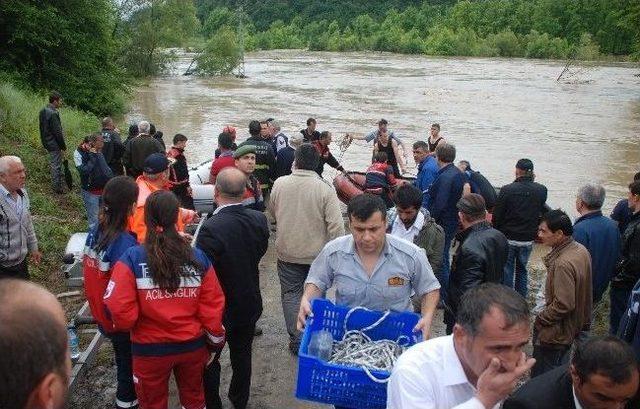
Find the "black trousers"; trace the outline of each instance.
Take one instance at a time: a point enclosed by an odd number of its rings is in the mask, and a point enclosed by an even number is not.
[[[132,357],[130,337],[129,333],[116,333],[107,335],[111,341],[114,349],[117,374],[116,408],[137,408],[137,398],[133,381],[132,366]]]
[[[28,261],[26,256],[21,263],[10,267],[4,267],[0,266],[0,278],[13,278],[24,279],[29,280],[28,265]]]
[[[230,358],[232,370],[232,376],[228,393],[228,397],[235,409],[245,409],[249,400],[251,380],[252,360],[252,344],[254,336],[255,327],[255,323],[250,325],[227,327],[226,332],[227,342],[230,352]],[[221,367],[218,359],[219,355],[205,369],[204,377],[205,397],[206,407],[209,409],[222,409],[222,404],[219,393]]]

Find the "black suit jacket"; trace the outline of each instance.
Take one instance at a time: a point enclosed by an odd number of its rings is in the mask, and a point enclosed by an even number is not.
[[[225,303],[224,326],[230,327],[254,324],[259,318],[262,312],[262,300],[260,291],[258,266],[268,247],[269,231],[267,219],[263,213],[246,208],[239,204],[223,208],[204,223],[197,237],[196,246],[205,252],[212,262],[225,295]]]
[[[503,409],[575,409],[572,387],[572,382],[566,365],[545,373],[530,380],[514,393],[515,394],[504,402]]]

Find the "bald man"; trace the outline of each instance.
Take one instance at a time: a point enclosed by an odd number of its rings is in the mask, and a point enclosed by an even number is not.
[[[0,409],[60,409],[65,407],[68,386],[71,369],[71,361],[69,356],[65,314],[55,296],[42,287],[24,280],[4,279],[0,281],[0,363]]]
[[[203,225],[198,235],[196,244],[209,258],[215,265],[215,270],[225,295],[225,312],[223,320],[227,337],[233,374],[230,384],[228,396],[235,408],[246,408],[250,393],[252,346],[256,324],[262,312],[262,300],[259,281],[259,263],[268,248],[269,229],[266,216],[261,212],[245,207],[242,202],[247,178],[243,172],[236,168],[226,167],[217,176],[215,187],[215,201],[218,205],[214,213]],[[205,370],[205,387],[206,407],[212,409],[223,408],[219,394],[221,366],[215,358]]]

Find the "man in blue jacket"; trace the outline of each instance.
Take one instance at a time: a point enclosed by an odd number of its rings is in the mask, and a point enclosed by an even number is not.
[[[80,175],[82,197],[87,213],[89,231],[93,230],[98,223],[98,213],[102,191],[108,180],[113,177],[113,172],[107,163],[102,152],[104,141],[101,134],[95,133],[85,138],[84,142],[78,147],[74,153],[74,159],[75,165]]]
[[[464,174],[453,164],[456,154],[456,149],[454,145],[448,144],[439,144],[436,150],[436,155],[439,169],[437,176],[429,190],[430,201],[428,210],[437,223],[444,229],[445,235],[445,239],[442,271],[439,278],[441,285],[441,298],[446,302],[446,288],[448,287],[450,266],[449,254],[452,240],[455,235],[458,225],[458,210],[456,206],[462,195],[465,182]]]
[[[431,155],[429,155],[429,148],[426,142],[422,141],[418,141],[413,144],[413,154],[414,160],[418,168],[418,173],[414,185],[415,186],[422,191],[423,195],[422,207],[426,209],[429,207],[429,198],[428,189],[436,178],[437,177],[439,168],[436,159]]]
[[[608,285],[620,257],[621,241],[619,232],[616,223],[602,214],[601,208],[605,199],[605,189],[599,184],[586,184],[578,190],[576,202],[576,209],[580,216],[574,224],[573,238],[587,248],[591,257],[592,267],[592,279],[593,301],[594,306],[599,303]]]

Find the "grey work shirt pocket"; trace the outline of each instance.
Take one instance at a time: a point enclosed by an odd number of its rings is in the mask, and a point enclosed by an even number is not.
[[[381,291],[384,301],[384,309],[388,309],[396,311],[404,311],[409,309],[410,302],[409,301],[412,291],[410,278],[405,274],[400,273],[396,274],[390,274],[386,277],[384,282],[377,285],[381,285]]]
[[[336,304],[346,305],[353,307],[361,304],[361,298],[359,294],[362,289],[362,285],[356,280],[346,275],[336,273],[335,280],[336,300]]]

